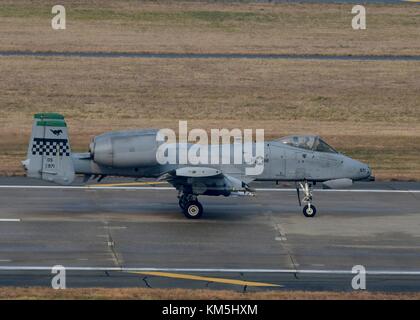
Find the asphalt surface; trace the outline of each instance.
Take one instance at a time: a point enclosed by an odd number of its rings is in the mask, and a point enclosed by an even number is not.
[[[370,290],[393,291],[420,291],[420,273],[412,275],[403,272],[420,272],[420,183],[358,183],[352,192],[315,191],[314,202],[319,209],[316,218],[304,218],[298,205],[295,193],[291,191],[270,191],[274,187],[289,187],[258,183],[254,186],[260,189],[256,197],[204,197],[200,199],[205,209],[204,217],[198,221],[186,220],[178,207],[175,191],[168,188],[158,189],[148,183],[143,190],[137,184],[135,189],[93,189],[31,188],[46,183],[23,178],[0,178],[0,267],[9,269],[0,271],[0,284],[13,286],[50,285],[52,276],[49,267],[60,265],[67,267],[67,287],[119,287],[134,286],[149,287],[218,288],[241,290],[293,289],[308,290],[351,290],[351,268],[356,265],[363,265],[368,273],[380,271],[386,274],[367,274],[367,286]],[[112,270],[119,268],[146,268],[137,273]],[[254,281],[278,286],[268,287],[253,286]],[[20,267],[44,267],[44,270],[19,270]],[[226,283],[226,279],[251,282]],[[165,273],[151,274],[152,267]],[[102,181],[111,186],[116,180]],[[413,191],[394,193],[395,189]],[[220,282],[206,277],[221,278]],[[95,270],[99,267],[110,270]],[[191,276],[205,277],[196,279]]]

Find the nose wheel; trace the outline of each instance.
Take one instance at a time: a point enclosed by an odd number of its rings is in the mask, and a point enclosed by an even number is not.
[[[305,217],[313,217],[315,216],[317,211],[316,212],[316,207],[314,205],[308,204],[309,205],[305,205],[303,209],[303,213]]]
[[[301,206],[302,202],[306,204],[303,208],[303,213],[305,217],[313,217],[315,216],[317,211],[315,206],[312,204],[312,200],[313,192],[312,185],[306,181],[298,184],[300,185],[296,187],[299,203]],[[301,188],[304,194],[304,197],[301,202],[300,195],[300,190]]]

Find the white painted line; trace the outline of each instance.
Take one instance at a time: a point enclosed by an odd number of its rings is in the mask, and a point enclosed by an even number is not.
[[[276,230],[279,234],[279,236],[275,237],[275,240],[278,241],[287,241],[287,239],[286,234],[284,229],[280,224],[276,224],[275,227]]]
[[[109,230],[123,230],[128,228],[125,226],[102,226],[98,228],[103,228]]]
[[[420,190],[399,190],[377,189],[315,189],[313,190],[315,193],[320,192],[337,192],[358,193],[420,193]],[[287,189],[265,188],[257,188],[254,190],[258,191],[267,192],[296,192],[296,189]]]
[[[0,189],[45,189],[49,190],[53,189],[60,190],[154,190],[158,189],[163,190],[176,190],[172,187],[111,187],[89,186],[36,186],[14,185],[0,185]]]
[[[349,275],[354,274],[351,270],[317,269],[243,269],[213,268],[175,268],[129,267],[64,267],[68,271],[106,271],[113,272],[111,271],[130,272],[191,272],[214,273],[272,273],[295,274],[324,274]],[[412,276],[420,276],[420,270],[405,271],[403,270],[366,270],[366,275],[379,275]],[[0,271],[51,271],[53,267],[43,266],[0,266]]]
[[[172,187],[111,187],[89,186],[36,186],[14,185],[0,185],[0,189],[40,189],[73,190],[176,190]],[[323,192],[334,192],[357,193],[420,193],[420,190],[400,190],[378,189],[314,189],[314,193]],[[266,192],[296,192],[296,189],[292,188],[256,188],[255,191]]]
[[[278,241],[285,241],[288,239],[286,237],[278,236],[280,237],[275,237],[275,240]]]
[[[0,222],[19,222],[22,220],[20,219],[0,219]]]

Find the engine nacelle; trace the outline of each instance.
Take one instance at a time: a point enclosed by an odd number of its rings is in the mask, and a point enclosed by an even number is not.
[[[114,132],[108,133],[95,137],[90,145],[90,152],[93,160],[100,165],[125,168],[130,167],[140,167],[151,166],[157,164],[156,156],[156,152],[158,145],[156,138],[157,130],[145,130],[143,131],[130,131]]]

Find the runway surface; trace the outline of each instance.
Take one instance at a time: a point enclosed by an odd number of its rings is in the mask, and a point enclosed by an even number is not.
[[[141,182],[123,189],[76,188],[72,189],[51,188],[45,183],[23,178],[0,178],[0,285],[23,286],[37,285],[50,286],[52,276],[49,268],[55,265],[67,266],[67,287],[119,287],[123,286],[203,288],[246,290],[351,290],[352,266],[363,265],[367,271],[367,289],[374,291],[420,291],[420,183],[359,183],[347,192],[315,191],[314,202],[319,210],[316,218],[304,218],[298,205],[295,192],[289,186],[258,183],[254,186],[260,190],[255,198],[200,197],[205,209],[203,220],[186,220],[178,207],[175,191],[165,186]],[[122,186],[115,179],[102,182],[108,186]],[[31,188],[36,184],[42,188]]]

